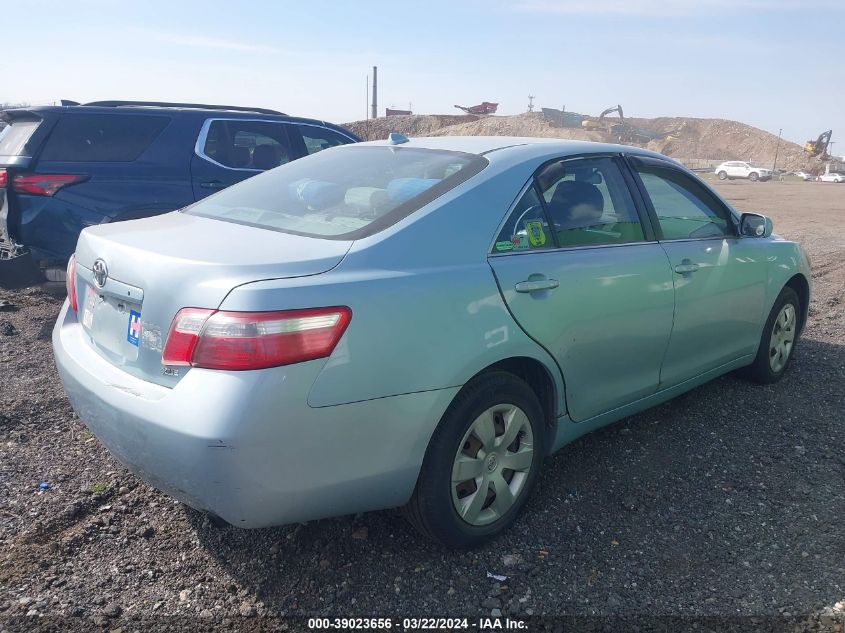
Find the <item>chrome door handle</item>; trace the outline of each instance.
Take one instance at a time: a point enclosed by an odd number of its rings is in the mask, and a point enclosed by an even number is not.
[[[558,280],[552,279],[541,279],[539,280],[527,280],[516,283],[515,288],[516,292],[523,293],[528,293],[537,291],[554,289],[559,287],[559,283]]]
[[[674,266],[674,272],[681,274],[691,273],[699,270],[699,264],[693,263],[687,263]]]
[[[225,184],[219,181],[215,180],[216,181],[208,181],[200,183],[200,187],[206,189],[220,189],[225,188]]]

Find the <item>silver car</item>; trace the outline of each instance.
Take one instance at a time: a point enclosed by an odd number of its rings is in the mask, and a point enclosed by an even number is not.
[[[767,217],[737,212],[688,170],[658,154],[630,147],[556,140],[470,137],[413,139],[394,134],[386,141],[333,148],[267,172],[175,213],[84,229],[68,272],[69,297],[52,335],[57,365],[72,405],[96,436],[135,474],[188,504],[237,526],[253,528],[400,506],[423,533],[451,546],[472,546],[504,530],[515,520],[537,479],[544,457],[585,433],[678,395],[721,374],[738,369],[757,382],[774,383],[784,374],[806,317],[810,293],[810,263],[799,245],[773,235]]]

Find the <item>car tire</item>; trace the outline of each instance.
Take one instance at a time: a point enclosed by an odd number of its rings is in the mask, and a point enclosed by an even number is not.
[[[720,171],[719,173],[718,171],[718,176],[719,180],[726,180],[728,177],[726,172],[724,171]]]
[[[758,181],[759,177],[759,175],[755,172],[751,172],[748,178],[753,182],[754,182]]]
[[[781,380],[792,358],[798,338],[801,310],[800,300],[797,293],[789,286],[783,288],[776,301],[764,326],[757,354],[752,364],[742,369],[740,373],[746,378],[760,384],[771,384]]]
[[[477,546],[501,533],[513,524],[526,502],[536,482],[546,450],[546,431],[542,406],[532,388],[518,377],[507,372],[484,373],[464,386],[446,411],[431,438],[413,495],[404,510],[407,518],[422,534],[448,547],[464,548]],[[514,440],[504,446],[510,434]],[[455,479],[466,475],[471,475],[465,480]],[[467,469],[459,475],[459,468]]]

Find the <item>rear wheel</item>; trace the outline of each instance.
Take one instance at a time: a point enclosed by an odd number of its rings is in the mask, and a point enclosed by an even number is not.
[[[464,387],[445,413],[430,442],[414,493],[405,510],[410,522],[423,534],[450,547],[470,547],[478,545],[504,531],[515,521],[536,482],[545,451],[545,429],[542,408],[533,390],[520,378],[505,372],[493,372],[480,376]]]
[[[720,180],[726,180],[727,178],[727,173],[724,171],[720,171],[718,174],[719,181]]]
[[[764,327],[757,355],[753,363],[742,370],[743,375],[752,380],[761,384],[770,384],[780,380],[787,368],[797,341],[800,310],[800,301],[796,292],[791,287],[785,287],[781,292],[772,309]]]
[[[759,175],[755,172],[753,172],[749,174],[749,179],[753,182],[754,182],[758,181],[759,177]]]

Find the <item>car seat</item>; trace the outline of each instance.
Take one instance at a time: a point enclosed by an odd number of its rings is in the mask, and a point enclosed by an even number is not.
[[[587,182],[571,180],[559,182],[548,205],[548,210],[551,220],[557,231],[589,227],[599,224],[604,208],[604,197],[600,190],[593,184]]]
[[[231,159],[231,166],[237,168],[242,168],[247,166],[250,160],[249,148],[242,146],[233,146],[230,153]]]
[[[253,168],[264,170],[275,168],[281,164],[282,154],[281,146],[272,144],[263,144],[255,147],[253,151],[252,158]]]

